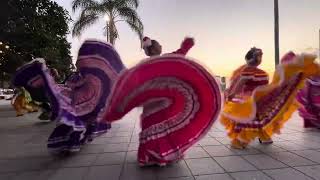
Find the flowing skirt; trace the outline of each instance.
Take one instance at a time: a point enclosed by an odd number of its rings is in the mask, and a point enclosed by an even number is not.
[[[208,71],[198,64],[183,56],[170,54],[148,59],[130,69],[121,76],[115,85],[111,98],[108,110],[104,120],[108,122],[120,119],[133,108],[143,106],[143,112],[141,116],[141,130],[139,137],[138,160],[141,166],[156,164],[162,166],[179,160],[184,156],[184,152],[191,146],[200,140],[210,129],[217,118],[220,111],[221,101],[221,95],[219,89],[219,85]]]
[[[245,144],[249,143],[257,137],[263,140],[267,140],[271,138],[274,133],[278,133],[288,119],[289,120],[293,112],[299,107],[295,100],[298,90],[302,88],[304,84],[304,80],[310,76],[319,73],[318,65],[314,63],[315,57],[311,55],[301,55],[291,62],[291,63],[280,65],[275,72],[273,81],[268,85],[259,87],[254,91],[252,96],[246,97],[245,96],[241,102],[235,102],[229,101],[225,102],[221,116],[221,123],[225,126],[232,141],[239,141]]]
[[[304,127],[307,128],[313,127],[318,128],[320,127],[320,80],[320,76],[314,76],[308,79],[307,79],[305,87],[298,93],[297,99],[300,104],[299,110],[299,114],[304,120]]]
[[[108,103],[108,98],[112,87],[120,72],[125,69],[119,56],[113,47],[109,44],[92,40],[87,40],[82,45],[79,51],[79,55],[76,64],[80,78],[71,78],[70,82],[66,83],[65,85],[57,84],[54,80],[45,64],[36,61],[25,66],[18,70],[13,83],[17,86],[30,86],[44,89],[45,94],[48,98],[50,102],[51,115],[50,119],[57,121],[57,126],[53,131],[48,140],[48,148],[50,152],[56,153],[68,151],[73,152],[79,150],[82,145],[89,141],[92,141],[94,137],[107,132],[112,126],[109,122],[100,122],[106,111],[106,107]]]

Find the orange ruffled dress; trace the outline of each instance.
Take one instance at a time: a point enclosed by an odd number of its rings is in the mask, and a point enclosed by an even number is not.
[[[298,90],[302,88],[306,78],[319,73],[318,65],[313,61],[317,58],[315,56],[307,54],[303,54],[296,57],[291,61],[278,66],[274,74],[273,79],[270,84],[266,84],[265,76],[262,70],[257,69],[249,71],[250,73],[243,71],[238,72],[238,73],[234,79],[241,78],[250,78],[249,84],[245,84],[242,93],[235,100],[227,101],[224,104],[223,110],[220,118],[222,123],[226,128],[228,132],[228,136],[232,139],[233,143],[238,142],[243,145],[249,143],[257,137],[264,141],[269,139],[275,133],[279,133],[285,122],[290,118],[292,114],[298,107],[295,99]],[[254,88],[254,83],[255,79],[257,82]],[[249,93],[251,89],[255,89],[250,93]],[[261,81],[257,81],[260,77]]]

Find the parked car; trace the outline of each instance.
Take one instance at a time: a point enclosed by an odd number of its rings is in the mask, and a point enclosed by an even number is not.
[[[0,88],[0,99],[11,100],[13,98],[14,94],[14,90],[12,89],[6,89]]]

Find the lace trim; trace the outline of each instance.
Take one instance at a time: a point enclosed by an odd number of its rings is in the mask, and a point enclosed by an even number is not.
[[[198,112],[200,105],[198,101],[198,97],[191,86],[186,83],[185,82],[173,77],[161,77],[148,81],[138,88],[136,89],[126,97],[124,99],[120,106],[121,110],[125,108],[132,99],[150,90],[162,90],[166,89],[179,91],[185,99],[183,112],[182,111],[175,115],[159,123],[153,125],[143,130],[140,134],[140,142],[141,144],[145,143],[150,140],[157,139],[165,136],[184,127],[189,124],[191,119],[193,119],[196,113]],[[148,116],[166,108],[170,102],[167,98],[161,98],[162,103],[157,107],[152,108],[146,112],[142,116],[142,121],[147,120],[147,116]],[[159,98],[150,101],[159,101]]]

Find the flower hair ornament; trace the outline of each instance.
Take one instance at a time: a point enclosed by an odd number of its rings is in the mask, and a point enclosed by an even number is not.
[[[142,43],[142,48],[144,49],[149,47],[152,46],[152,42],[150,38],[148,37],[144,37]]]

